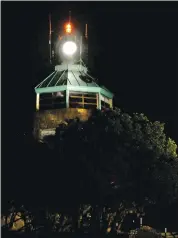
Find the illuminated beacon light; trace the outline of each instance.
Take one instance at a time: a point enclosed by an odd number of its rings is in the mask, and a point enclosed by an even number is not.
[[[65,42],[62,49],[64,54],[69,55],[67,56],[71,56],[76,52],[77,48],[77,44],[76,46],[75,42],[69,41],[67,42]]]
[[[66,33],[71,33],[72,29],[71,24],[68,23],[65,28]]]

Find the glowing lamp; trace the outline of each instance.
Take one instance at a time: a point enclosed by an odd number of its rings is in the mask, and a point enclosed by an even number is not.
[[[77,45],[74,43],[76,42],[68,41],[64,43],[62,49],[63,53],[67,55],[67,56],[71,56],[75,53],[77,49]]]
[[[72,29],[71,25],[72,24],[68,23],[65,28],[66,33],[71,33]]]

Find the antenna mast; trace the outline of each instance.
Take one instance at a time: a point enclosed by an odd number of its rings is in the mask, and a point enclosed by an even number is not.
[[[86,22],[85,27],[85,63],[87,66],[89,62],[88,61],[88,25]]]
[[[51,25],[51,14],[49,14],[49,55],[50,65],[52,63],[51,54],[52,53],[51,46],[51,36],[52,32]]]
[[[86,24],[85,27],[85,38],[88,39],[88,24]]]
[[[69,11],[69,23],[71,23],[71,11]]]
[[[80,67],[81,69],[82,56],[82,50],[83,38],[82,40],[83,37],[81,35],[80,42]]]

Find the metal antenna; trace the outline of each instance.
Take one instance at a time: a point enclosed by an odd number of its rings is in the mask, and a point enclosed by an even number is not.
[[[52,32],[51,25],[51,14],[49,14],[49,53],[50,65],[52,63],[51,56],[51,36]]]
[[[86,23],[85,28],[85,36],[87,40],[88,37],[88,25]]]
[[[88,65],[88,25],[86,22],[85,27],[85,57],[84,55],[85,59],[85,64]]]
[[[69,24],[71,21],[71,11],[69,11]]]
[[[82,57],[81,59],[82,53],[82,46],[83,40],[82,42],[82,37],[81,35],[80,46],[80,69],[81,71],[81,67]]]

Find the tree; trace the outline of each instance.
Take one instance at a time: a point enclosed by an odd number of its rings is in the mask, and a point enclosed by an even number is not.
[[[57,128],[54,140],[54,146],[49,148],[44,145],[33,145],[34,150],[31,150],[31,155],[35,155],[33,159],[29,161],[23,169],[15,169],[24,182],[23,187],[23,192],[18,194],[22,200],[37,207],[41,207],[43,212],[39,215],[33,212],[33,218],[29,226],[26,216],[26,212],[23,210],[16,209],[8,227],[12,227],[16,213],[21,212],[20,218],[25,222],[25,230],[30,230],[32,226],[34,231],[42,226],[45,232],[52,230],[57,232],[62,231],[82,230],[86,226],[92,233],[101,232],[119,231],[126,216],[130,213],[135,213],[138,217],[144,215],[146,208],[153,204],[160,204],[164,205],[173,202],[177,197],[178,167],[177,146],[173,140],[167,137],[164,131],[164,124],[159,122],[151,122],[145,115],[136,113],[132,115],[125,113],[118,109],[115,110],[101,111],[94,112],[87,122],[83,122],[78,119],[68,120],[62,124]],[[25,156],[27,155],[28,147],[25,151]]]
[[[101,214],[104,206],[106,204],[113,209],[113,222],[117,221],[122,222],[124,218],[131,210],[141,214],[144,208],[150,204],[170,202],[177,198],[178,172],[177,147],[174,141],[166,137],[164,130],[164,124],[157,122],[151,122],[145,115],[136,113],[131,116],[117,109],[102,112],[97,111],[91,116],[87,122],[82,122],[77,119],[68,121],[57,128],[55,138],[56,144],[55,151],[59,154],[58,158],[67,178],[63,185],[69,189],[61,191],[64,197],[68,197],[77,203],[90,203],[93,207],[93,217],[98,218],[98,214]]]

